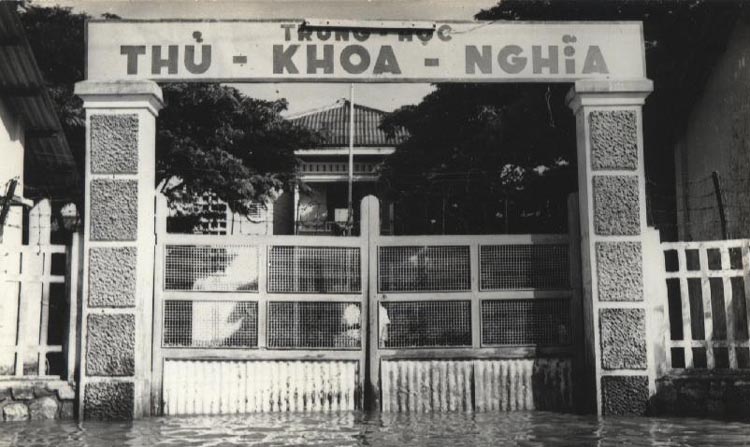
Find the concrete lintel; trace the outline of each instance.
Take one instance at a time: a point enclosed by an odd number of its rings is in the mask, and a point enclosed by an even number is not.
[[[164,106],[164,102],[161,88],[155,82],[147,80],[121,80],[111,81],[87,80],[76,83],[74,93],[83,99],[85,108],[105,108],[109,109],[130,108],[146,108],[155,116]]]

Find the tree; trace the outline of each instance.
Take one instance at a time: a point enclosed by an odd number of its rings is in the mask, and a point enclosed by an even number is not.
[[[612,0],[593,2],[582,2],[575,0],[503,0],[494,7],[476,14],[477,19],[488,20],[634,20],[643,21],[646,52],[647,77],[654,81],[654,91],[647,99],[643,112],[645,157],[648,197],[650,205],[648,214],[649,222],[661,230],[664,238],[676,238],[674,159],[674,143],[684,132],[690,110],[702,91],[716,61],[723,52],[743,4],[740,0]]]
[[[45,8],[27,3],[22,4],[20,18],[25,29],[25,33],[47,87],[46,88],[55,108],[76,163],[78,176],[82,179],[84,175],[85,157],[85,116],[82,106],[82,101],[74,95],[74,84],[84,78],[85,45],[84,32],[85,14],[73,13],[70,8],[53,7]],[[64,191],[62,195],[72,198],[77,204],[79,210],[83,208],[83,191]]]
[[[563,104],[548,102],[549,97],[560,90],[559,86],[533,85],[499,87],[495,85],[469,84],[441,84],[418,105],[403,107],[388,116],[381,125],[387,132],[403,125],[411,135],[386,162],[382,173],[384,181],[399,209],[400,231],[410,233],[479,233],[551,231],[565,231],[565,195],[575,188],[575,174],[568,175],[575,152],[573,118]],[[546,186],[549,192],[546,196],[537,193]]]
[[[418,105],[399,109],[385,121],[386,129],[402,124],[412,135],[385,164],[384,178],[391,195],[407,210],[405,226],[408,232],[441,232],[555,231],[565,228],[565,212],[557,204],[565,204],[564,195],[577,189],[575,166],[575,123],[563,99],[571,86],[527,84],[464,85],[442,84]],[[655,82],[655,90],[644,107],[644,125],[647,173],[651,203],[674,194],[673,159],[672,149],[675,140],[683,131],[689,110],[704,84],[714,62],[721,53],[738,14],[739,2],[695,0],[608,0],[597,2],[583,2],[576,0],[503,0],[494,7],[478,13],[475,18],[485,20],[639,20],[644,22],[648,77]],[[658,206],[674,208],[673,201]]]
[[[312,144],[316,135],[294,127],[279,115],[287,106],[286,100],[264,101],[247,97],[234,88],[217,84],[183,84],[162,84],[166,104],[157,121],[157,184],[165,185],[164,191],[173,203],[193,200],[194,195],[210,191],[229,203],[236,212],[247,212],[248,201],[263,202],[273,191],[289,187],[297,182],[296,163],[293,152],[295,148]],[[22,6],[21,16],[29,41],[55,105],[82,176],[85,157],[85,119],[81,100],[73,94],[74,84],[84,79],[85,44],[84,39],[84,24],[89,15],[74,12],[66,7],[43,7],[28,3]],[[105,14],[109,20],[119,17]]]
[[[163,90],[168,106],[160,113],[157,137],[157,182],[164,183],[163,191],[174,201],[191,201],[194,196],[210,191],[228,203],[236,212],[247,213],[250,200],[263,203],[276,191],[293,187],[297,183],[295,149],[301,147],[309,147],[315,144],[315,135],[283,119],[280,114],[287,106],[286,100],[266,101],[246,97],[235,88],[213,84],[193,84],[180,83],[163,85]]]

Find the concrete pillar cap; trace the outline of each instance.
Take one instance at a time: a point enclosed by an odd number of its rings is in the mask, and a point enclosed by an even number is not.
[[[645,78],[632,79],[592,80],[582,80],[576,81],[566,96],[566,103],[575,113],[581,106],[588,105],[598,106],[619,105],[643,105],[647,96],[653,91],[653,81]]]
[[[85,108],[133,108],[136,102],[146,102],[139,107],[146,107],[155,115],[164,107],[164,103],[162,91],[158,84],[149,80],[86,80],[75,84],[74,93],[83,99]]]

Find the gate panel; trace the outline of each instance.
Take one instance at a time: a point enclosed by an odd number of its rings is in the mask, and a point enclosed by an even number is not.
[[[362,408],[366,377],[374,405],[385,411],[420,411],[571,410],[573,403],[573,374],[579,336],[580,291],[577,285],[578,239],[567,235],[441,236],[379,236],[377,200],[366,198],[362,206],[362,236],[354,237],[160,235],[157,246],[154,342],[153,412],[171,414],[222,413],[265,411],[326,411]]]
[[[216,414],[232,414],[256,412],[301,411],[337,411],[354,410],[356,406],[358,376],[357,361],[278,361],[194,360],[166,360],[164,366],[164,415]]]
[[[460,361],[444,360],[436,361],[384,360],[381,365],[382,379],[382,412],[423,412],[472,411],[473,407],[473,400],[472,381],[473,369],[471,361]]]
[[[478,360],[473,363],[476,392],[475,411],[551,410],[571,410],[573,406],[572,381],[572,361],[568,358],[542,358],[538,359],[515,359]]]
[[[365,366],[365,334],[367,311],[365,290],[367,266],[366,237],[235,236],[167,234],[162,205],[156,251],[152,401],[154,414],[220,414],[265,411],[335,411],[361,408]]]
[[[571,410],[573,405],[572,382],[573,361],[576,354],[575,316],[579,306],[580,294],[576,287],[577,239],[564,235],[389,236],[370,238],[370,253],[378,258],[370,274],[371,328],[376,334],[371,335],[371,385],[382,398],[382,411],[448,411]]]

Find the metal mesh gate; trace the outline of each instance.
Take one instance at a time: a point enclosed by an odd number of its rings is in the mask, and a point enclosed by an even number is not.
[[[376,399],[387,395],[401,403],[388,406],[395,411],[413,411],[412,404],[424,410],[427,394],[433,408],[461,409],[507,407],[477,400],[472,393],[483,386],[501,394],[523,389],[527,398],[538,381],[546,392],[557,386],[569,387],[568,367],[545,369],[517,365],[569,365],[574,352],[578,291],[574,288],[577,242],[566,235],[469,236],[380,236],[375,223],[364,218],[361,237],[159,235],[157,250],[156,287],[154,349],[153,413],[223,412],[228,411],[287,411],[291,409],[362,408],[365,387],[371,388]],[[518,383],[499,384],[497,374],[506,374],[518,367]],[[460,393],[462,405],[439,405],[443,399],[455,399]],[[400,400],[402,394],[424,394],[423,398]],[[214,398],[209,391],[215,387],[228,395]],[[382,379],[383,364],[393,377]],[[330,397],[297,399],[301,394]],[[366,213],[362,215],[378,216],[377,210]],[[454,386],[459,377],[463,388]],[[394,385],[400,389],[380,389]]]
[[[153,414],[224,413],[238,411],[321,411],[361,408],[365,365],[364,339],[366,315],[365,261],[366,240],[358,237],[246,236],[170,234],[163,232],[158,236],[155,313],[154,353]],[[211,389],[225,390],[228,396],[213,396]]]
[[[567,235],[503,235],[499,236],[394,236],[377,238],[370,245],[370,256],[377,255],[377,262],[370,276],[370,312],[377,317],[375,326],[370,328],[370,345],[376,347],[370,354],[370,380],[374,387],[382,386],[383,411],[431,411],[435,408],[451,410],[514,409],[569,409],[571,399],[558,399],[550,405],[530,400],[538,392],[567,395],[571,381],[566,372],[536,365],[570,365],[574,356],[576,307],[580,293],[573,287],[576,283],[577,241]],[[498,393],[508,393],[508,402],[512,402],[512,393],[523,395],[524,405],[489,404],[474,394],[480,389],[490,389]],[[552,373],[561,380],[547,381]],[[484,363],[499,366],[486,369]]]

